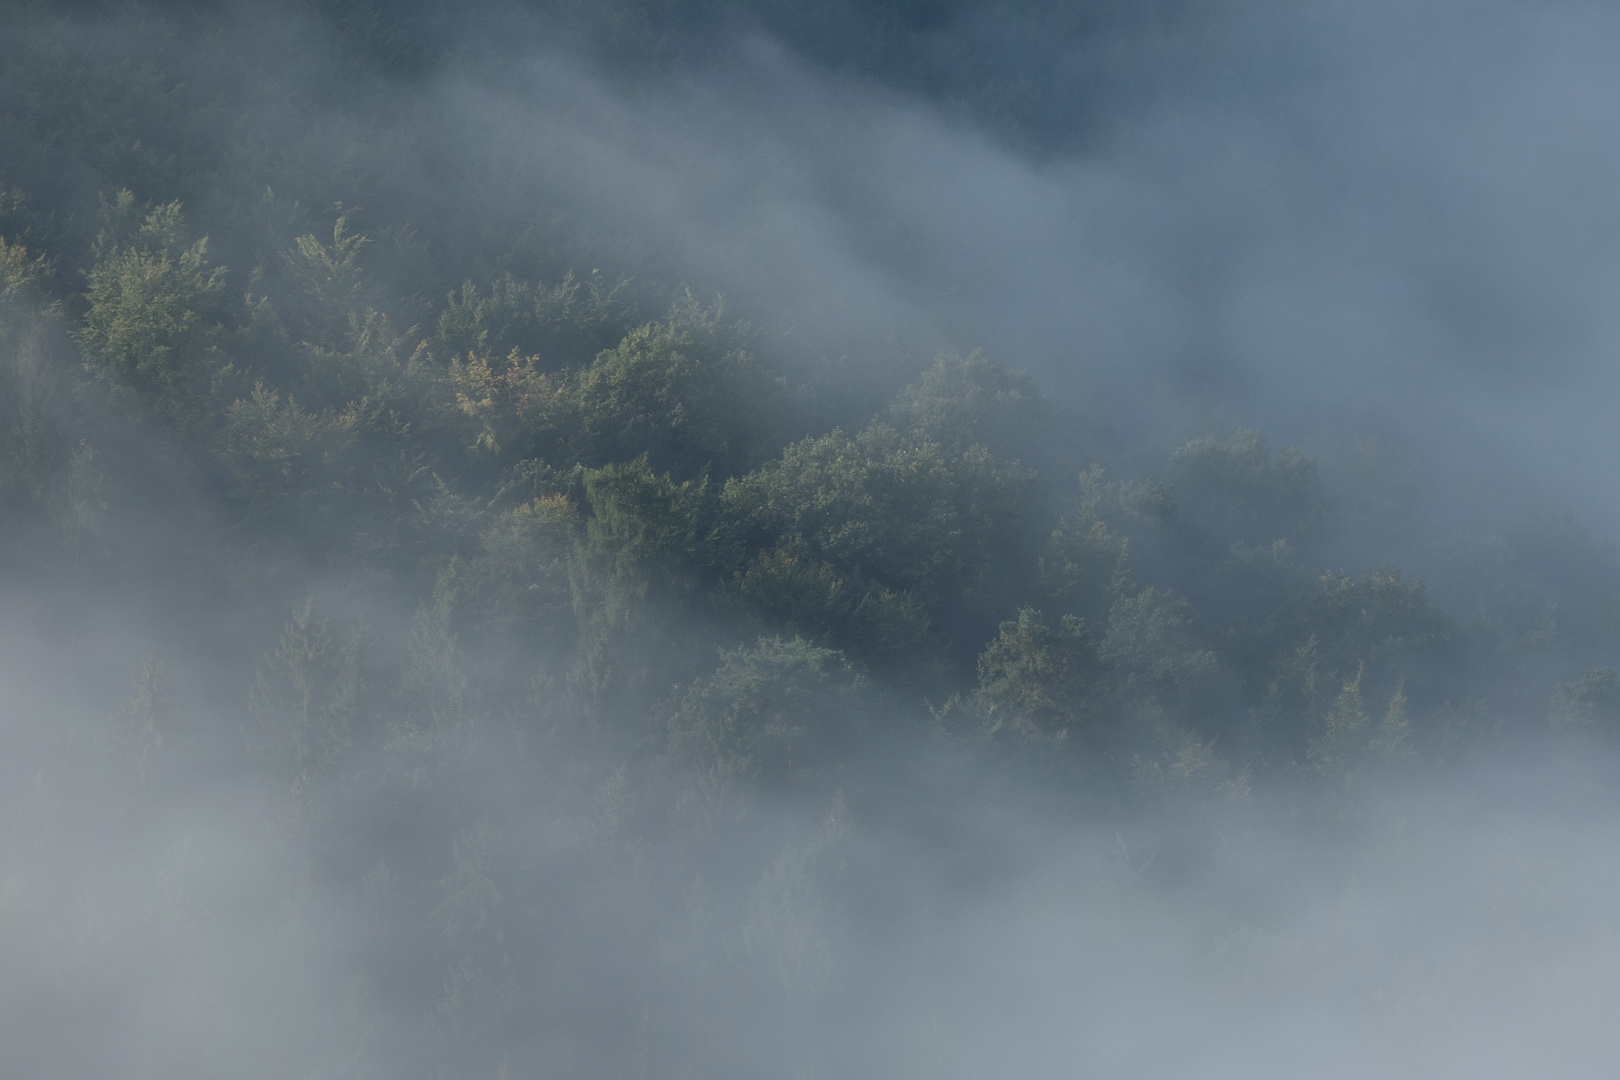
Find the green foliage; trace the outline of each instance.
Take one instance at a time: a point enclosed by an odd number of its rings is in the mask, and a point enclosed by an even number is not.
[[[1309,734],[1324,705],[1319,689],[1318,670],[1320,655],[1317,638],[1313,635],[1277,658],[1259,704],[1250,710],[1250,752],[1263,762],[1280,755],[1293,759],[1304,754]]]
[[[584,462],[621,460],[641,452],[658,468],[690,475],[712,470],[725,476],[743,470],[759,458],[772,438],[771,423],[781,412],[782,383],[768,376],[745,350],[725,347],[720,308],[706,311],[691,303],[677,308],[668,320],[632,329],[615,348],[601,353],[568,383],[565,392],[575,456]]]
[[[391,772],[413,786],[424,786],[437,780],[469,746],[469,735],[479,717],[485,687],[472,678],[471,664],[462,643],[461,624],[469,582],[469,566],[455,556],[436,575],[431,597],[418,605],[406,644],[406,655],[399,683],[399,695],[383,746]]]
[[[578,283],[570,276],[552,290],[533,289],[507,279],[484,298],[467,286],[443,313],[434,349],[449,351],[449,382],[458,412],[478,425],[470,444],[480,452],[499,455],[507,451],[556,462],[597,465],[645,454],[656,469],[689,477],[712,470],[728,475],[760,457],[772,437],[769,425],[782,411],[782,386],[745,351],[727,344],[737,329],[721,323],[719,308],[707,312],[691,302],[677,306],[665,321],[640,325],[579,370],[558,372],[557,347],[568,343],[559,328],[571,326],[577,339],[612,321],[615,299],[593,282],[591,295],[581,302]],[[543,352],[527,355],[519,350],[538,344]]]
[[[684,572],[705,561],[703,521],[707,478],[675,482],[667,473],[655,475],[645,454],[630,462],[586,471],[584,482],[591,513],[585,528],[591,554],[601,561],[617,581],[628,584],[638,595],[650,586],[682,580]]]
[[[356,412],[313,414],[260,383],[246,399],[234,401],[225,412],[223,457],[234,481],[234,496],[259,514],[275,510],[284,513],[318,514],[324,509],[310,504],[341,489],[340,470],[342,458],[357,436],[360,418]],[[287,502],[303,505],[287,507]]]
[[[304,0],[304,5],[318,20],[325,31],[320,40],[334,59],[352,78],[369,69],[394,74],[405,74],[414,70],[420,63],[399,28],[384,20],[376,6],[368,0]]]
[[[11,304],[50,281],[53,275],[50,260],[43,254],[31,257],[24,244],[9,242],[0,235],[0,304]]]
[[[435,353],[445,359],[499,358],[517,351],[525,356],[545,351],[544,372],[562,368],[573,348],[587,344],[620,323],[626,307],[624,297],[628,283],[622,280],[610,285],[595,271],[582,281],[570,270],[553,286],[516,280],[510,273],[491,283],[487,295],[468,280],[448,296],[432,340]]]
[[[722,651],[720,665],[710,677],[697,680],[678,697],[669,720],[669,752],[675,759],[692,762],[703,770],[707,790],[715,793],[732,783],[783,784],[794,778],[822,773],[851,756],[860,732],[858,690],[861,682],[842,653],[815,646],[801,638],[766,637],[751,646]]]
[[[1299,590],[1271,616],[1259,640],[1264,659],[1252,675],[1264,689],[1250,709],[1252,752],[1274,763],[1302,760],[1320,717],[1332,706],[1327,696],[1334,685],[1369,686],[1367,691],[1405,698],[1405,684],[1420,685],[1443,657],[1452,656],[1457,646],[1453,623],[1429,604],[1422,582],[1406,583],[1394,568],[1383,568],[1357,581],[1337,572],[1324,575],[1309,588]]]
[[[572,562],[570,575],[580,632],[568,685],[598,715],[623,715],[662,695],[673,673],[685,666],[700,640],[680,625],[695,614],[693,600],[710,564],[711,547],[704,524],[708,500],[706,478],[676,482],[667,474],[654,474],[645,457],[584,472],[585,498],[590,509],[584,543]]]
[[[930,606],[952,591],[975,603],[988,602],[1013,573],[1020,524],[1029,512],[1029,477],[1021,468],[998,461],[979,445],[953,455],[916,432],[906,433],[876,421],[852,439],[840,431],[789,446],[780,460],[746,476],[728,481],[720,499],[743,545],[773,545],[791,554],[815,559],[913,593]]]
[[[1559,683],[1550,703],[1549,722],[1554,729],[1569,732],[1585,732],[1608,735],[1620,729],[1620,674],[1610,667],[1591,670],[1575,683]]]
[[[1225,441],[1210,436],[1190,443],[1172,455],[1170,472],[1180,521],[1221,549],[1253,547],[1270,548],[1276,540],[1286,540],[1296,546],[1311,546],[1326,539],[1330,515],[1316,461],[1305,457],[1294,447],[1285,448],[1275,459],[1259,432],[1241,429]]]
[[[499,455],[515,444],[525,451],[561,455],[565,432],[554,429],[568,425],[565,402],[558,394],[560,381],[540,372],[538,356],[523,357],[514,349],[503,362],[494,363],[478,354],[451,361],[448,377],[458,411],[478,425],[469,449]]]
[[[451,415],[449,403],[443,400],[442,379],[412,331],[400,332],[385,313],[370,308],[349,313],[341,342],[335,349],[307,342],[301,343],[303,370],[300,381],[310,401],[336,407],[363,403],[374,411],[394,413],[398,418],[393,426],[427,435],[445,427]]]
[[[287,780],[340,767],[351,752],[357,732],[364,686],[359,665],[364,632],[358,626],[344,630],[316,613],[312,596],[295,608],[276,647],[259,668],[249,697],[250,711],[258,727],[252,740],[261,746],[273,769]]]
[[[583,529],[578,508],[563,495],[541,496],[497,515],[480,535],[481,553],[471,568],[477,600],[490,635],[497,640],[516,634],[562,644],[574,633],[570,567],[582,538]]]
[[[1041,435],[1050,435],[1050,416],[1037,386],[1027,373],[1011,371],[987,359],[980,349],[965,357],[943,354],[919,380],[903,389],[890,409],[890,420],[898,429],[915,431],[958,454],[975,445],[985,446],[998,456],[1011,459],[1027,457]]]
[[[1244,799],[1248,793],[1248,777],[1244,774],[1234,775],[1231,765],[1217,750],[1215,744],[1184,725],[1168,723],[1161,718],[1149,716],[1143,726],[1143,736],[1131,758],[1131,779],[1138,792],[1160,805],[1208,803],[1223,799]]]
[[[244,518],[258,528],[342,559],[362,557],[378,568],[403,566],[422,556],[438,561],[445,546],[474,530],[479,520],[477,509],[445,485],[402,416],[378,400],[363,398],[316,413],[262,385],[226,408],[219,457],[231,482],[229,490]]]
[[[1095,467],[1080,475],[1080,497],[1052,529],[1037,563],[1036,584],[1045,603],[1058,610],[1076,614],[1099,625],[1105,621],[1111,605],[1122,596],[1130,584],[1129,538],[1111,530],[1105,515],[1112,509],[1116,515],[1123,513],[1123,495],[1117,485],[1103,483],[1101,469]]]
[[[1447,645],[1453,636],[1452,622],[1429,604],[1423,582],[1405,583],[1398,569],[1387,567],[1375,571],[1356,582],[1343,573],[1325,573],[1311,590],[1298,592],[1273,614],[1269,628],[1274,639],[1290,650],[1314,636],[1327,677],[1332,681],[1347,681],[1363,663],[1391,670],[1398,677],[1409,676],[1419,663]]]
[[[1126,673],[1126,688],[1149,699],[1162,700],[1183,696],[1199,688],[1216,672],[1216,654],[1203,642],[1193,609],[1187,599],[1150,586],[1135,595],[1119,599],[1110,610],[1107,633],[1100,654]]]
[[[55,281],[53,260],[43,254],[31,255],[26,245],[0,237],[0,538],[32,532],[62,546],[74,562],[97,546],[100,474],[93,464],[97,452],[65,422],[76,407],[64,305],[48,295]],[[24,204],[20,194],[0,188],[0,219]]]
[[[1370,766],[1400,760],[1409,750],[1409,725],[1406,712],[1407,700],[1402,687],[1397,684],[1381,721],[1375,725],[1364,708],[1362,689],[1364,669],[1359,667],[1355,677],[1344,682],[1339,694],[1323,718],[1320,735],[1311,742],[1307,756],[1308,764],[1331,778],[1343,779]]]
[[[841,573],[828,563],[775,548],[760,552],[722,587],[722,596],[767,625],[776,625],[861,657],[870,666],[884,668],[903,667],[922,659],[929,644],[929,620],[911,594],[864,581],[857,572]]]
[[[289,297],[285,312],[290,336],[308,345],[339,349],[346,338],[351,316],[371,306],[374,294],[359,263],[360,253],[370,241],[366,236],[351,232],[347,215],[339,213],[333,227],[331,244],[325,244],[313,233],[298,236],[292,248],[281,255],[292,288],[284,294]]]
[[[1066,614],[1053,629],[1039,611],[1025,607],[1015,620],[1002,623],[998,635],[977,658],[978,685],[977,702],[985,716],[992,735],[1004,729],[1013,734],[1049,736],[1058,740],[1073,737],[1096,744],[1106,724],[1104,708],[1106,678],[1091,636],[1080,619]]]
[[[9,245],[0,237],[0,515],[0,530],[18,529],[29,522],[54,516],[58,534],[75,532],[65,495],[73,447],[72,435],[62,429],[61,418],[70,406],[70,383],[59,357],[64,353],[60,311],[54,304],[42,306],[34,293],[47,269],[43,257],[31,258],[21,244]]]
[[[225,286],[223,268],[208,266],[206,238],[187,244],[179,202],[166,203],[142,215],[140,223],[126,239],[120,226],[136,215],[131,192],[120,191],[109,212],[110,224],[98,240],[95,260],[87,275],[87,307],[80,339],[85,348],[87,369],[115,389],[135,396],[160,417],[172,423],[198,422],[225,364],[219,350],[220,327],[213,316]]]

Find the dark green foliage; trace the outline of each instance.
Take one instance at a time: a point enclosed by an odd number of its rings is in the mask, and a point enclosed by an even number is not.
[[[87,275],[86,312],[80,338],[86,350],[86,368],[118,390],[140,399],[142,406],[171,423],[197,423],[226,371],[215,312],[224,291],[224,270],[208,266],[206,237],[187,244],[181,206],[175,201],[141,214],[134,206],[132,193],[121,190],[108,211],[109,221],[92,252],[94,261]]]
[[[860,730],[859,680],[841,653],[812,645],[802,638],[762,638],[754,646],[723,651],[720,665],[710,677],[696,681],[678,697],[669,721],[670,754],[698,764],[711,791],[737,781],[778,784],[806,775],[825,772],[854,755]]]
[[[1344,682],[1337,696],[1322,718],[1320,735],[1312,740],[1307,755],[1308,762],[1327,776],[1342,778],[1358,770],[1399,758],[1408,750],[1409,726],[1406,714],[1406,700],[1402,687],[1397,684],[1381,720],[1375,722],[1365,709],[1362,691],[1364,669],[1358,668],[1356,676]]]
[[[916,432],[905,433],[876,421],[853,438],[839,431],[790,446],[779,461],[726,484],[720,500],[744,545],[774,545],[794,555],[823,560],[846,572],[859,573],[894,588],[910,590],[929,607],[957,596],[970,605],[987,605],[1000,595],[1014,569],[1021,523],[1029,512],[1028,475],[1017,466],[1000,462],[978,444],[953,454]]]
[[[666,321],[632,329],[615,348],[604,352],[567,384],[565,396],[575,455],[586,462],[621,459],[640,453],[648,455],[657,468],[692,475],[697,470],[729,475],[745,470],[772,440],[772,428],[782,413],[782,387],[743,350],[728,346],[718,310],[705,311],[689,303]]]
[[[710,561],[710,546],[704,525],[707,479],[676,482],[667,474],[654,474],[644,455],[627,464],[586,471],[583,484],[591,513],[585,524],[585,543],[571,566],[575,610],[580,620],[580,637],[570,678],[572,689],[600,715],[647,705],[690,661],[703,639],[688,622],[695,614],[693,601]]]
[[[1423,582],[1406,583],[1398,569],[1385,567],[1357,581],[1342,573],[1324,574],[1311,589],[1301,590],[1274,613],[1270,626],[1274,639],[1293,647],[1315,637],[1326,672],[1334,683],[1348,679],[1363,663],[1376,665],[1401,677],[1409,676],[1418,664],[1437,655],[1453,636],[1453,622],[1429,604]]]
[[[477,705],[486,687],[470,678],[470,665],[461,641],[461,614],[469,581],[468,567],[454,556],[436,577],[431,595],[418,605],[407,642],[406,658],[401,679],[401,708],[392,721],[390,747],[411,769],[424,770],[444,765],[443,758],[457,749],[454,739],[463,735],[478,715]]]
[[[1272,765],[1278,759],[1297,760],[1302,756],[1317,719],[1325,710],[1324,694],[1328,689],[1328,678],[1319,678],[1320,653],[1317,641],[1314,635],[1276,658],[1259,702],[1250,710],[1249,751],[1258,760]]]
[[[370,239],[349,229],[349,219],[340,213],[333,225],[331,243],[326,245],[313,233],[298,236],[291,248],[281,253],[284,274],[288,279],[281,319],[285,322],[285,335],[311,349],[339,349],[348,338],[351,318],[374,307],[377,297],[375,288],[369,285],[358,258]]]
[[[1172,456],[1170,469],[1178,520],[1222,553],[1229,549],[1268,548],[1282,540],[1296,547],[1314,547],[1326,538],[1330,517],[1316,462],[1290,446],[1275,458],[1259,432],[1242,429],[1224,441],[1209,436],[1186,445]]]
[[[1107,632],[1102,645],[1102,655],[1125,674],[1127,690],[1151,700],[1180,699],[1204,686],[1214,674],[1217,664],[1215,653],[1205,643],[1190,603],[1184,598],[1149,586],[1139,593],[1116,601],[1110,609]]]
[[[31,256],[24,244],[8,242],[0,236],[0,300],[8,304],[16,303],[48,282],[52,275],[52,269],[45,255]]]
[[[540,496],[496,516],[480,536],[481,556],[472,564],[480,602],[486,606],[485,617],[492,622],[491,631],[497,637],[519,635],[531,639],[566,641],[572,631],[573,596],[570,584],[570,565],[577,556],[581,536],[580,510],[563,495]]]
[[[903,430],[914,430],[957,454],[975,445],[983,445],[1000,458],[1031,463],[1044,460],[1061,433],[1036,384],[1026,373],[1007,370],[977,351],[966,357],[942,355],[920,380],[904,388],[889,411],[892,424]]]
[[[368,70],[400,75],[411,73],[420,63],[399,27],[384,19],[378,8],[367,0],[307,0],[305,7],[317,17],[324,31],[321,40],[340,69],[347,68],[352,75]]]
[[[596,271],[582,281],[569,271],[553,286],[516,281],[510,273],[492,283],[486,295],[467,280],[458,291],[449,294],[432,341],[436,353],[444,359],[503,358],[515,351],[522,355],[543,355],[549,362],[541,369],[548,371],[568,365],[570,359],[605,334],[611,334],[621,319],[627,282],[607,284]]]
[[[688,476],[710,471],[729,476],[759,459],[774,439],[773,426],[784,416],[783,383],[728,339],[738,329],[721,324],[718,310],[706,311],[689,302],[676,308],[667,320],[631,329],[618,343],[578,369],[558,371],[556,335],[547,349],[544,334],[521,334],[515,324],[569,323],[589,328],[607,325],[612,297],[599,295],[576,303],[577,285],[570,276],[554,290],[531,294],[509,280],[486,299],[467,291],[446,310],[435,347],[449,353],[448,379],[457,411],[477,424],[469,448],[499,456],[508,451],[565,464],[599,465],[645,455],[657,469]],[[502,353],[506,341],[541,337],[542,353],[525,356],[515,344]]]
[[[1550,723],[1555,729],[1574,732],[1587,732],[1609,736],[1620,726],[1620,675],[1612,668],[1590,670],[1577,682],[1559,684],[1550,704]]]
[[[1422,693],[1426,704],[1434,705],[1443,685],[1434,676],[1456,664],[1452,659],[1458,646],[1453,623],[1429,604],[1421,581],[1406,585],[1398,571],[1386,567],[1357,582],[1342,574],[1325,574],[1311,589],[1301,589],[1270,618],[1265,640],[1273,652],[1264,671],[1264,691],[1250,712],[1254,751],[1262,760],[1299,760],[1330,710],[1340,687],[1354,687],[1357,698],[1364,692],[1392,702],[1399,698],[1404,726],[1408,682]]]
[[[65,350],[59,308],[39,295],[51,272],[44,255],[31,255],[25,246],[0,238],[0,512],[5,516],[0,529],[17,528],[25,522],[55,516],[59,527],[67,525],[75,495],[68,472],[73,455],[71,435],[62,429],[61,416],[70,405],[70,385],[59,359]]]
[[[304,409],[291,397],[284,401],[279,393],[259,384],[247,398],[235,400],[226,411],[224,460],[234,479],[236,498],[259,511],[281,509],[280,504],[292,501],[306,502],[341,490],[340,461],[357,436],[358,416],[354,413],[315,415]],[[302,516],[320,512],[315,507],[307,506],[287,510]]]
[[[257,675],[250,696],[250,711],[258,728],[249,739],[260,745],[275,772],[289,780],[341,767],[353,749],[357,736],[364,688],[360,671],[361,630],[356,627],[345,630],[316,615],[312,597],[295,609],[275,649]]]
[[[1065,615],[1054,629],[1036,609],[1024,608],[1015,621],[1002,622],[998,637],[990,642],[977,660],[978,687],[977,702],[984,712],[992,735],[1003,728],[1016,735],[1042,735],[1058,739],[1073,738],[1099,745],[1106,739],[1106,674],[1093,641],[1080,619]]]
[[[609,465],[585,473],[585,490],[592,512],[585,529],[590,549],[609,574],[639,595],[651,587],[672,587],[685,582],[687,576],[706,560],[702,525],[707,479],[674,482],[667,473],[655,475],[644,455],[625,465]]]
[[[863,658],[866,663],[877,668],[902,668],[920,661],[930,645],[929,619],[911,594],[865,582],[857,570],[842,574],[831,564],[774,547],[759,553],[724,585],[723,596],[766,624],[777,624]]]
[[[1037,563],[1036,580],[1041,596],[1055,609],[1079,615],[1096,626],[1104,623],[1113,602],[1119,598],[1131,582],[1127,537],[1111,531],[1106,517],[1111,511],[1116,518],[1126,516],[1126,496],[1116,485],[1103,483],[1100,469],[1095,468],[1081,475],[1079,497],[1060,517],[1048,537]]]

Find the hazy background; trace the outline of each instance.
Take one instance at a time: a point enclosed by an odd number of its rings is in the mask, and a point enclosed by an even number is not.
[[[637,236],[734,294],[767,303],[817,346],[863,333],[920,332],[988,349],[1140,447],[1144,428],[1168,444],[1220,421],[1253,426],[1321,453],[1385,423],[1467,483],[1508,484],[1516,502],[1541,492],[1561,508],[1579,502],[1607,519],[1613,508],[1592,493],[1612,450],[1605,411],[1614,214],[1606,207],[1616,168],[1604,121],[1613,96],[1614,16],[1598,5],[1237,5],[1099,19],[1079,32],[1043,10],[929,6],[932,47],[1013,80],[1053,80],[1013,99],[1028,129],[998,124],[943,87],[827,69],[762,33],[739,41],[718,60],[648,89],[589,68],[577,57],[511,49],[495,77],[475,64],[446,78],[441,105],[453,131],[474,128],[605,220],[634,221]],[[1029,52],[1027,25],[1071,31],[1064,58]],[[1064,98],[1082,77],[1095,91]]]

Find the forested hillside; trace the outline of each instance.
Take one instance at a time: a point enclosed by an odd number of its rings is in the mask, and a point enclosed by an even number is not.
[[[529,79],[536,40],[650,101],[785,92],[734,73],[763,39],[829,76],[830,94],[914,95],[1030,155],[1083,154],[1105,128],[1122,35],[1165,36],[1205,16],[1100,4],[1055,23],[1036,7],[626,3],[487,7],[457,19],[430,7],[23,4],[0,20],[0,507],[7,650],[0,804],[0,1061],[13,1076],[985,1076],[1003,1051],[955,1026],[968,1015],[1000,1037],[1051,1022],[1059,999],[968,957],[1049,947],[1071,957],[1091,932],[1141,942],[1110,1001],[1143,1040],[1158,1038],[1146,1001],[1205,995],[1233,1039],[1246,1039],[1241,996],[1327,986],[1345,1002],[1383,1001],[1258,899],[1273,879],[1447,881],[1458,823],[1495,813],[1503,761],[1542,762],[1600,850],[1615,819],[1603,763],[1620,730],[1620,555],[1567,506],[1471,505],[1450,524],[1449,475],[1388,426],[1300,447],[1211,409],[1152,432],[1103,422],[1111,403],[1054,389],[980,336],[769,293],[746,251],[684,259],[611,185],[628,160],[601,148],[602,201],[583,200],[536,164],[579,146],[513,147],[519,121],[468,109],[469,87]],[[1557,875],[1532,813],[1498,857],[1517,868],[1456,917],[1509,935]],[[1378,982],[1420,1016],[1446,1017],[1469,966],[1420,950],[1414,968]],[[963,912],[1044,881],[1086,925],[1053,930],[1024,909],[990,931]],[[1181,946],[1140,921],[1185,907],[1214,942],[1164,996],[1155,981]],[[1473,768],[1492,776],[1432,816],[1414,808]],[[1025,49],[1025,82],[998,80],[1001,49]],[[1085,1057],[1009,1054],[1032,1076]],[[541,79],[539,112],[586,107]]]

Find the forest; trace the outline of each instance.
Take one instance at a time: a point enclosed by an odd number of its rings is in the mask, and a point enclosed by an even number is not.
[[[1601,442],[1556,485],[1505,469],[1424,401],[1437,385],[1376,368],[1379,389],[1315,412],[1281,375],[1252,392],[1230,363],[1095,330],[1032,236],[1028,267],[957,219],[924,231],[925,173],[1105,158],[1176,49],[1215,51],[1233,5],[628,0],[491,4],[32,2],[7,6],[0,104],[0,1072],[25,1077],[778,1077],[1583,1075],[1614,1041],[1600,1018],[1616,987],[1612,887],[1620,872],[1620,568]],[[839,183],[786,161],[796,138],[849,166]],[[978,205],[985,236],[1021,227],[1023,208]],[[920,110],[933,117],[911,144],[882,125]],[[982,158],[948,162],[943,131]],[[1480,334],[1520,349],[1521,324]]]

